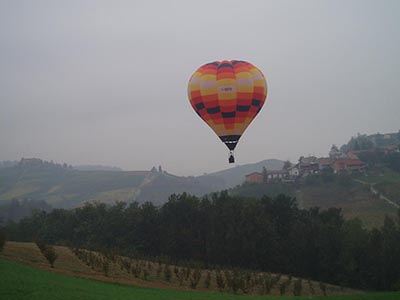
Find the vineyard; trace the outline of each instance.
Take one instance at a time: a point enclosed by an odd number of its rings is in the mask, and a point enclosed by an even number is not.
[[[285,295],[289,296],[308,295],[334,295],[359,293],[357,291],[328,284],[295,277],[289,275],[265,273],[238,269],[203,269],[191,266],[177,266],[172,264],[164,263],[161,258],[157,261],[149,261],[116,255],[111,252],[103,253],[76,248],[72,249],[61,246],[54,246],[57,256],[52,269],[44,254],[34,243],[27,243],[7,242],[1,257],[29,264],[61,273],[110,282],[115,282],[139,286],[144,286],[180,290],[194,290],[206,292],[214,292],[244,295]]]

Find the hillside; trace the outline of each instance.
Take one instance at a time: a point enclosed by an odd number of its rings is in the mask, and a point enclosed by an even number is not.
[[[225,181],[222,177],[209,175],[208,176],[190,177],[181,177],[170,174],[163,172],[165,173],[158,173],[152,174],[152,178],[149,182],[142,185],[138,194],[136,200],[141,203],[148,201],[158,205],[165,203],[171,194],[177,194],[185,192],[199,196],[205,195],[205,194],[218,191],[226,187]]]
[[[121,168],[113,166],[94,165],[77,165],[73,166],[74,169],[82,171],[123,171]]]
[[[80,171],[58,165],[37,160],[27,162],[22,160],[20,163],[12,167],[0,169],[0,201],[4,201],[11,200],[15,198],[22,198],[34,200],[44,200],[55,207],[72,207],[77,206],[86,201],[94,200],[99,198],[104,199],[105,195],[110,194],[118,195],[118,199],[127,201],[132,200],[132,196],[134,188],[140,185],[149,172],[145,171],[116,172],[112,171]],[[109,200],[113,200],[110,196]]]
[[[216,172],[204,176],[222,177],[226,184],[226,188],[230,188],[243,183],[244,177],[248,174],[254,172],[261,172],[264,166],[268,170],[279,170],[283,168],[284,162],[280,160],[274,159],[269,159],[254,163],[248,164],[235,166],[235,167]]]
[[[376,170],[364,175],[340,176],[334,176],[332,179],[324,181],[320,176],[311,176],[295,184],[291,183],[251,184],[246,183],[231,190],[232,194],[251,197],[261,197],[265,195],[273,197],[280,193],[290,195],[296,197],[298,205],[302,208],[319,207],[322,209],[327,209],[331,207],[341,208],[345,219],[360,218],[366,227],[378,227],[382,225],[386,214],[394,218],[397,214],[397,207],[372,192],[369,186],[360,182],[360,178],[367,181],[375,183],[376,188],[381,190],[394,198],[399,193],[400,181],[400,175],[389,170],[384,171],[375,176],[369,175],[377,172]]]
[[[44,293],[46,289],[49,296],[57,292],[57,300],[61,295],[59,290],[66,292],[73,300],[77,295],[75,291],[93,285],[107,294],[112,290],[118,294],[110,283],[119,283],[121,288],[129,288],[133,294],[141,299],[146,299],[146,293],[154,296],[147,299],[169,299],[169,295],[174,299],[234,299],[238,297],[246,299],[277,299],[273,297],[265,295],[293,295],[296,284],[301,286],[300,294],[315,299],[325,294],[330,295],[340,295],[344,294],[363,295],[361,291],[336,286],[309,280],[300,280],[291,276],[247,271],[243,273],[249,278],[248,285],[233,291],[225,276],[237,276],[233,274],[240,271],[224,270],[219,271],[226,284],[223,288],[218,288],[215,275],[217,270],[203,270],[195,268],[177,266],[116,256],[108,259],[109,267],[106,275],[101,266],[96,265],[97,260],[106,259],[102,254],[81,249],[74,252],[68,248],[60,246],[55,246],[56,252],[59,256],[54,265],[54,269],[50,268],[47,262],[35,244],[29,243],[8,242],[0,256],[0,273],[2,278],[6,278],[10,287],[15,285],[15,289],[10,289],[8,296],[16,299],[22,295],[18,294],[19,289],[36,290],[35,294]],[[258,285],[268,278],[272,279],[271,284],[266,292],[266,288]],[[3,279],[0,285],[0,295],[7,288]],[[195,286],[193,282],[195,273],[199,276]],[[34,268],[15,263],[10,261],[26,264],[35,267]],[[99,291],[89,291],[98,297]],[[46,278],[43,282],[39,283],[38,278]],[[78,276],[83,278],[74,278],[66,275]],[[161,298],[154,297],[155,294],[160,294]],[[48,289],[49,285],[58,288]],[[111,299],[117,299],[114,293]],[[3,272],[9,276],[3,276]],[[284,283],[285,289],[281,288]],[[169,277],[167,270],[170,270]],[[24,282],[23,286],[19,282]]]
[[[240,166],[210,174],[196,177],[190,176],[176,176],[164,171],[119,171],[111,168],[106,170],[96,166],[92,166],[92,170],[79,170],[70,166],[57,164],[36,159],[23,159],[17,163],[3,163],[4,167],[0,168],[0,204],[15,199],[27,199],[35,201],[45,201],[54,207],[69,208],[79,206],[85,202],[95,200],[108,203],[119,201],[130,202],[134,201],[143,202],[149,201],[159,205],[165,202],[171,194],[185,192],[199,196],[231,187],[241,182],[244,175],[256,171],[260,171],[264,165],[270,169],[282,168],[283,162],[276,160],[267,160],[257,163]]]
[[[333,182],[321,184],[315,183],[307,184],[296,191],[296,195],[299,205],[304,208],[315,207],[319,207],[322,209],[326,209],[330,207],[336,207],[341,208],[345,219],[349,219],[358,218],[363,221],[364,225],[369,228],[382,226],[384,221],[385,214],[393,218],[397,216],[397,211],[396,207],[377,197],[364,185],[354,181],[347,182]]]
[[[392,170],[385,167],[375,167],[369,169],[364,175],[356,176],[354,177],[361,182],[368,184],[372,187],[372,192],[377,191],[377,196],[381,198],[385,197],[389,199],[396,204],[400,206],[400,173]]]
[[[225,188],[225,181],[220,177],[213,176],[185,177],[176,176],[166,172],[148,171],[133,171],[77,170],[67,166],[47,162],[37,159],[23,159],[18,164],[0,168],[0,203],[6,203],[14,199],[28,199],[34,201],[45,201],[54,207],[67,208],[79,206],[85,202],[94,200],[109,203],[120,201],[128,202],[137,201],[142,202],[151,201],[157,204],[163,204],[171,194],[186,192],[197,195],[202,195]]]

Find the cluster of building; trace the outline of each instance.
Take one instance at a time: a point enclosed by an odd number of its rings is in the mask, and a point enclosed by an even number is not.
[[[292,182],[300,178],[313,174],[317,174],[325,170],[329,170],[336,174],[344,173],[363,172],[367,165],[358,158],[357,154],[353,152],[343,153],[334,145],[333,145],[329,153],[329,157],[322,157],[318,158],[314,156],[300,157],[298,163],[285,169],[279,170],[267,170],[262,173],[258,172],[254,172],[246,175],[246,182],[253,183],[259,183],[275,181]]]

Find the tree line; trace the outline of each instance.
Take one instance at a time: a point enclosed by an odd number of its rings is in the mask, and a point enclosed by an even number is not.
[[[264,196],[260,199],[231,196],[226,191],[202,198],[186,194],[170,196],[168,202],[159,207],[149,203],[140,204],[132,203],[128,205],[120,202],[110,206],[100,203],[91,203],[72,210],[56,209],[50,212],[37,212],[17,223],[8,223],[4,229],[9,240],[32,241],[33,237],[38,237],[48,244],[61,244],[75,247],[101,251],[105,249],[129,256],[147,258],[165,257],[172,263],[201,262],[206,269],[215,266],[249,269],[286,274],[355,288],[375,290],[400,290],[400,222],[387,217],[381,229],[364,229],[360,220],[344,220],[340,209],[334,208],[322,211],[318,208],[298,209],[295,198],[282,195],[272,198]]]

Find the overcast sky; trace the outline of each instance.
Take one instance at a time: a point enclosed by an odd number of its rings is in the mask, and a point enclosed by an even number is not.
[[[237,164],[244,164],[271,158],[296,160],[301,155],[326,155],[332,144],[341,145],[356,133],[397,132],[400,128],[400,1],[277,1],[221,1],[213,0],[191,1],[70,1],[34,1],[0,0],[0,160],[18,160],[22,157],[34,157],[72,164],[100,164],[118,166],[128,170],[146,170],[159,165],[170,172],[181,175],[199,174],[227,168],[228,151],[212,131],[193,111],[187,98],[187,83],[190,76],[201,65],[214,60],[237,59],[249,61],[262,70],[267,79],[269,90],[266,104],[242,137],[236,150]]]

